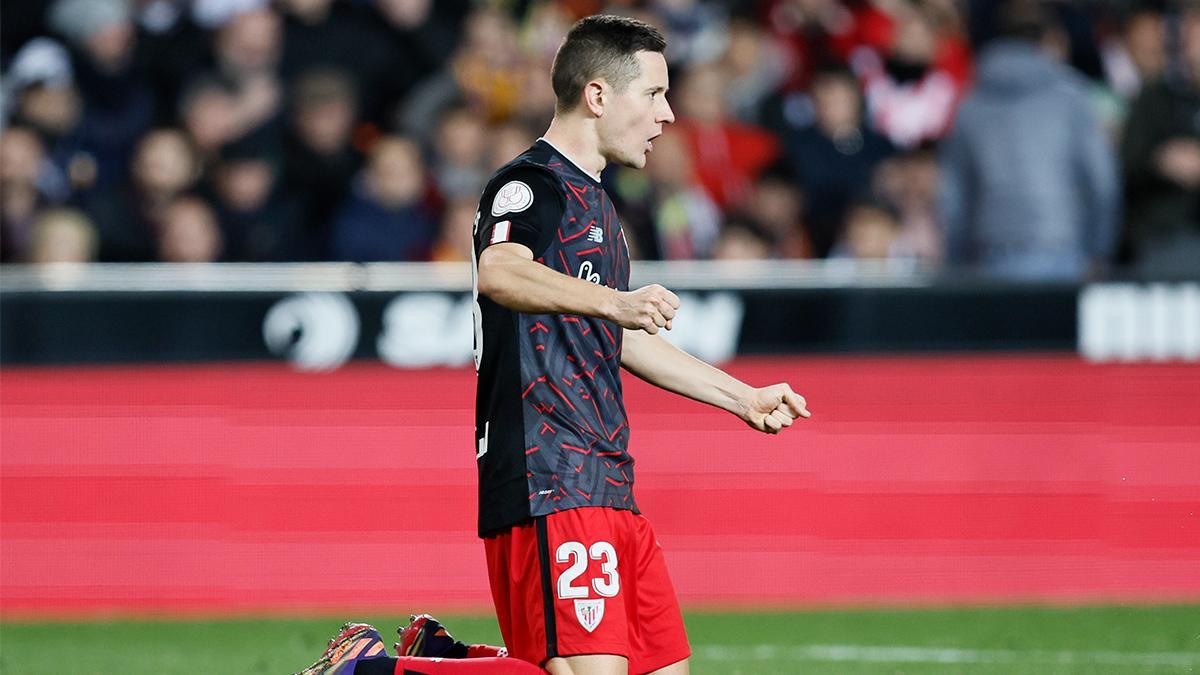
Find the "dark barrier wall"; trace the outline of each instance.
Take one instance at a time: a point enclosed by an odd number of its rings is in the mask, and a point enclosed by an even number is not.
[[[7,364],[187,362],[289,358],[311,368],[332,368],[348,358],[380,359],[398,366],[464,365],[471,360],[471,294],[458,292],[366,292],[338,293],[228,292],[174,292],[7,292],[0,295],[0,362]],[[974,286],[914,288],[840,288],[680,292],[685,304],[671,337],[692,352],[713,361],[723,361],[739,353],[1019,350],[1072,350],[1076,347],[1078,286],[999,287]]]
[[[838,352],[843,351],[1052,350],[1074,349],[1076,342],[1076,305],[1079,288],[1071,286],[943,286],[910,289],[870,288],[757,291],[742,293],[746,308],[738,351],[745,353],[804,351]]]

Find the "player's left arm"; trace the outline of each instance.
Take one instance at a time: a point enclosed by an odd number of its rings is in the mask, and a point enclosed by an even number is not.
[[[805,398],[794,392],[788,384],[782,383],[759,388],[753,387],[675,347],[660,336],[637,330],[624,329],[621,365],[636,376],[658,387],[725,410],[736,415],[755,430],[775,434],[791,426],[795,419],[810,417]]]

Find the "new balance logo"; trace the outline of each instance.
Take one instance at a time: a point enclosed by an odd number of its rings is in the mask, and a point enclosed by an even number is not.
[[[597,243],[604,243],[603,228],[596,226],[591,226],[587,239],[592,242]]]

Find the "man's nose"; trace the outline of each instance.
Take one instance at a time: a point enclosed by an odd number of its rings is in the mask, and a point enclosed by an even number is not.
[[[665,123],[669,124],[675,122],[675,117],[670,104],[664,101],[664,107],[663,111],[660,115],[658,121],[661,123]]]

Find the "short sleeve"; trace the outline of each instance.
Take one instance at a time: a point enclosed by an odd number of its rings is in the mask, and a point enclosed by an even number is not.
[[[540,256],[563,219],[565,210],[564,198],[555,179],[548,171],[528,166],[519,166],[499,174],[490,184],[490,188],[481,202],[479,226],[474,237],[478,252],[495,243],[512,242],[524,245],[532,251],[535,257]]]

